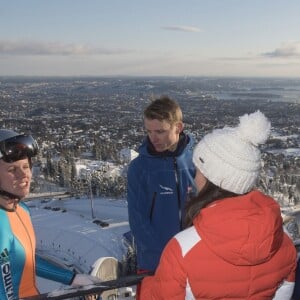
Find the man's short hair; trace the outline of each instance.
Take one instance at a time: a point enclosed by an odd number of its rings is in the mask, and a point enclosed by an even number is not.
[[[182,111],[180,107],[177,102],[167,96],[163,96],[153,101],[144,111],[144,118],[146,118],[152,120],[156,119],[160,121],[166,121],[170,124],[172,125],[176,123],[177,122],[182,122],[183,117],[182,116]]]

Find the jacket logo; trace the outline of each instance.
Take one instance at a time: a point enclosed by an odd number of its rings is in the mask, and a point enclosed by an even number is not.
[[[159,186],[161,190],[160,193],[161,195],[166,194],[173,194],[173,190],[172,188],[160,185]]]
[[[6,248],[1,252],[0,257],[1,271],[1,275],[3,283],[5,289],[6,297],[7,300],[12,300],[14,299],[13,286],[12,282],[11,269],[10,265],[9,258],[8,250]]]
[[[9,259],[9,254],[7,248],[6,248],[1,252],[0,257],[0,263],[1,265],[8,261]]]

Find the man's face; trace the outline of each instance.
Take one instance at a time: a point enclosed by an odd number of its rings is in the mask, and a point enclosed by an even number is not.
[[[150,119],[144,118],[144,125],[148,136],[156,151],[158,152],[162,152],[167,150],[172,151],[176,149],[179,138],[179,135],[183,128],[183,122],[178,122],[172,125],[166,121],[160,121],[156,119]]]
[[[16,195],[22,198],[26,197],[29,193],[32,174],[29,162],[27,158],[20,160],[11,163],[7,163],[0,159],[0,189]],[[17,199],[6,199],[2,196],[0,196],[0,205],[7,209],[12,209],[14,206]]]

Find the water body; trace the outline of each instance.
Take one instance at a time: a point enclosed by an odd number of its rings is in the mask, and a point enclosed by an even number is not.
[[[252,90],[245,90],[237,92],[220,92],[213,95],[219,100],[263,100],[283,102],[300,103],[300,90],[294,89],[288,89],[286,88],[281,90],[277,89],[270,89],[262,91],[262,90],[258,91],[254,89]]]
[[[300,103],[300,80],[292,79],[266,79],[262,78],[250,79],[241,79],[243,78],[233,79],[234,78],[226,80],[219,79],[220,82],[217,86],[217,90],[211,94],[219,100],[262,100],[282,102]]]
[[[11,94],[16,98],[15,88],[20,89],[23,93],[30,92],[38,93],[40,91],[47,92],[47,94],[56,93],[72,92],[77,95],[102,95],[111,96],[112,94],[125,95],[144,96],[148,97],[147,94],[159,95],[164,94],[173,95],[175,99],[180,98],[178,95],[185,95],[190,98],[197,98],[223,100],[257,100],[283,102],[300,103],[300,79],[256,78],[228,77],[109,77],[111,78],[103,77],[0,77],[0,97],[2,92],[5,96]]]

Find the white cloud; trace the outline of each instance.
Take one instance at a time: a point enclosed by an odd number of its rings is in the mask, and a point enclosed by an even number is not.
[[[201,29],[197,27],[187,26],[163,26],[162,28],[166,30],[176,31],[193,32],[201,32]]]
[[[133,51],[124,49],[111,49],[92,47],[87,45],[75,44],[65,44],[58,42],[48,42],[32,41],[24,40],[20,41],[0,40],[0,54],[13,55],[41,55],[39,56],[48,55],[58,55],[62,56],[77,55],[107,55],[126,54]]]

